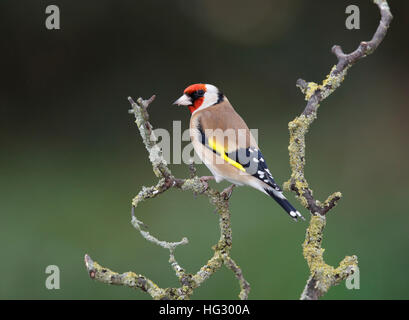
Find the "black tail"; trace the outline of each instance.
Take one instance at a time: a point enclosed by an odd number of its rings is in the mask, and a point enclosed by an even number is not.
[[[297,222],[299,217],[300,218],[305,221],[305,219],[289,202],[284,196],[281,191],[279,191],[272,189],[265,189],[266,193],[272,197],[289,215],[292,218]]]

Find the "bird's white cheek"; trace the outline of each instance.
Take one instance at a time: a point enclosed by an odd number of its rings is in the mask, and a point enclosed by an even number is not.
[[[199,107],[202,109],[209,107],[217,103],[218,99],[218,95],[214,93],[208,92],[207,91],[204,95],[204,100],[201,106]]]

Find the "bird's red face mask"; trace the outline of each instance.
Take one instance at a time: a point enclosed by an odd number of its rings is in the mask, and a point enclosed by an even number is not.
[[[184,94],[177,100],[173,104],[184,106],[188,106],[189,109],[191,113],[192,113],[202,106],[203,103],[205,98],[204,96],[206,92],[206,85],[204,84],[193,84],[188,87],[184,90]]]

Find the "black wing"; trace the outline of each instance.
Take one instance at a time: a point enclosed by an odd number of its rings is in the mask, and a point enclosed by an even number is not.
[[[282,191],[275,181],[272,175],[267,166],[267,164],[260,150],[256,148],[250,147],[245,149],[243,148],[227,154],[228,157],[241,164],[245,168],[246,172],[250,174],[258,179],[262,181],[277,191],[281,192]]]

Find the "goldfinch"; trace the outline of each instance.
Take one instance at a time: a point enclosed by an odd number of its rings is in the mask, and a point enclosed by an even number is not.
[[[236,185],[248,185],[270,196],[295,220],[299,218],[304,219],[300,213],[293,207],[285,197],[281,189],[276,183],[256,142],[247,125],[234,109],[225,95],[216,87],[210,84],[194,84],[187,87],[182,95],[174,104],[188,107],[191,113],[190,126],[190,136],[195,152],[212,173],[216,182],[226,180]]]

